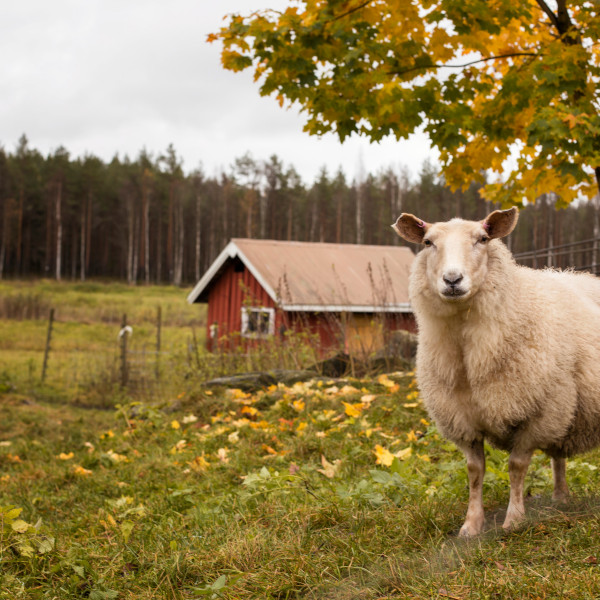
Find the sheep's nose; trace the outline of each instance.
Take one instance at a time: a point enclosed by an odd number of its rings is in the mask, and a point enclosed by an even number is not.
[[[443,280],[447,285],[454,286],[458,285],[462,281],[463,277],[461,273],[456,270],[452,270],[443,274]]]

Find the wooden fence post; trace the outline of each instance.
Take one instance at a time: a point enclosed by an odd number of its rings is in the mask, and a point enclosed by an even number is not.
[[[47,364],[50,350],[51,337],[52,333],[54,317],[55,308],[50,308],[49,318],[46,343],[43,363],[41,377],[41,382],[44,383],[47,368]]]
[[[127,342],[128,338],[127,323],[127,316],[125,313],[122,320],[121,329],[119,333],[120,340],[121,356],[121,386],[126,387],[128,380],[127,355]]]
[[[162,315],[161,306],[158,306],[157,311],[157,324],[156,347],[155,375],[157,380],[161,379],[160,378],[160,362],[161,340],[161,335]]]

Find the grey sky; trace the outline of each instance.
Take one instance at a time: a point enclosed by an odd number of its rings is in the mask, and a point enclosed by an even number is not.
[[[405,165],[416,174],[425,158],[436,158],[424,136],[416,136],[406,143],[389,140],[373,145],[355,137],[341,145],[334,136],[312,137],[302,132],[303,120],[295,110],[282,110],[273,98],[261,98],[250,73],[228,73],[220,67],[218,43],[207,44],[205,35],[219,28],[226,13],[286,5],[284,0],[53,0],[24,0],[1,3],[0,15],[0,144],[11,151],[22,133],[27,135],[32,146],[46,153],[63,144],[74,156],[90,152],[108,161],[115,153],[135,157],[143,147],[156,156],[172,142],[189,172],[201,163],[209,176],[229,167],[236,158],[249,151],[258,160],[277,154],[286,165],[293,164],[308,184],[324,164],[332,174],[341,166],[351,180],[356,176],[360,159],[366,171],[374,172],[383,167]]]

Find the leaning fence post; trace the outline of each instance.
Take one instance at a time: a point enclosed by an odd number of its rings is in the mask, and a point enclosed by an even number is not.
[[[127,343],[128,335],[131,331],[131,327],[127,327],[127,315],[124,313],[121,325],[121,329],[119,333],[121,356],[121,386],[124,387],[127,385],[128,379],[127,356]]]
[[[44,383],[47,368],[47,364],[50,350],[51,337],[52,333],[54,317],[54,308],[50,308],[49,318],[46,343],[43,363],[41,377],[41,382]]]

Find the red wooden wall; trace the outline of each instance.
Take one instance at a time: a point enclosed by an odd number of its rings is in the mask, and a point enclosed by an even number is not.
[[[216,344],[211,338],[211,326],[215,323],[218,327],[218,338],[230,338],[227,342],[222,341],[220,345],[230,346],[230,340],[238,337],[241,330],[241,310],[243,306],[266,307],[275,309],[275,336],[281,336],[284,331],[308,332],[317,335],[321,349],[325,350],[332,347],[342,348],[343,332],[341,331],[339,315],[330,313],[284,312],[277,308],[274,302],[247,268],[239,261],[231,261],[226,266],[222,274],[216,278],[208,293],[207,338],[207,347],[212,350]],[[413,314],[385,314],[384,321],[386,330],[404,329],[416,333],[416,324]]]

